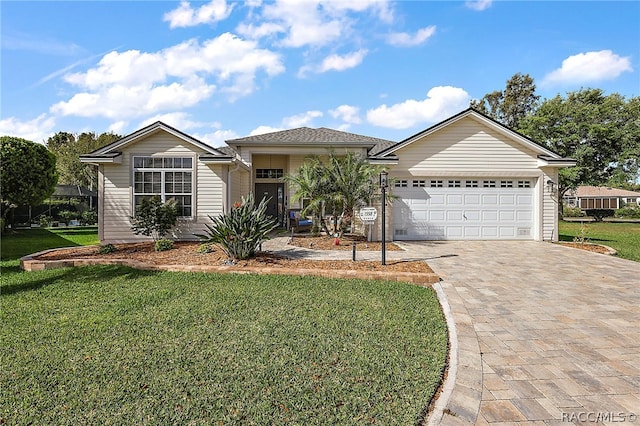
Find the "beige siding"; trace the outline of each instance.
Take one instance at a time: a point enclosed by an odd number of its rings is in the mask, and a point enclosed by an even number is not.
[[[406,174],[416,176],[433,176],[453,174],[460,176],[472,174],[479,175],[490,173],[500,176],[511,174],[525,175],[529,172],[537,173],[537,153],[516,142],[511,141],[489,128],[468,117],[406,146],[396,152],[399,158],[399,164],[393,167],[395,174],[399,175]]]
[[[558,215],[558,211],[557,194],[551,192],[546,182],[549,180],[558,183],[558,170],[555,168],[543,168],[544,176],[539,180],[542,187],[542,195],[543,199],[542,206],[542,239],[545,241],[558,241],[558,225],[557,221]]]
[[[249,183],[250,173],[247,171],[241,169],[231,173],[231,205],[242,200],[242,197],[246,197],[249,193]]]
[[[223,203],[223,183],[225,179],[226,166],[214,165],[210,166],[197,162],[197,154],[204,153],[200,149],[179,139],[165,132],[159,132],[124,148],[121,164],[105,164],[103,168],[104,173],[103,222],[103,230],[102,241],[107,242],[119,242],[148,240],[147,237],[137,236],[130,231],[130,218],[132,214],[132,159],[134,155],[181,156],[190,156],[194,158],[195,169],[194,184],[195,210],[193,219],[180,219],[174,237],[182,239],[194,239],[192,234],[202,232],[209,215],[215,216],[222,213]]]

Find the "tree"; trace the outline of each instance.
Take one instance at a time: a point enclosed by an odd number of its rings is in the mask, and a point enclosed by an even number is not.
[[[57,167],[60,178],[58,182],[65,184],[78,185],[92,189],[97,188],[97,167],[90,164],[80,163],[79,156],[89,153],[120,139],[120,136],[112,133],[103,133],[98,136],[92,132],[87,132],[76,135],[66,132],[58,132],[47,140],[47,148],[57,156]]]
[[[56,158],[45,146],[18,137],[2,136],[0,140],[0,202],[2,209],[2,218],[5,219],[13,207],[39,204],[54,192],[58,177],[56,171]]]
[[[560,169],[559,202],[566,191],[581,185],[603,185],[615,176],[623,175],[628,179],[636,179],[638,169],[638,143],[640,139],[640,119],[638,97],[628,101],[622,96],[616,93],[606,96],[601,89],[582,89],[567,94],[566,98],[559,95],[543,102],[535,112],[521,121],[519,130],[524,134],[562,156],[575,159],[577,164],[573,167]]]
[[[312,215],[315,229],[321,228],[328,233],[322,217],[323,206],[326,200],[326,196],[330,191],[330,179],[325,167],[319,157],[312,156],[307,158],[303,164],[297,169],[295,173],[287,174],[283,177],[283,181],[291,184],[293,190],[292,201],[305,201],[303,210],[301,212],[302,215]]]
[[[294,201],[305,199],[309,200],[302,213],[306,214],[311,213],[328,234],[327,230],[322,218],[322,212],[326,209],[330,210],[336,221],[335,227],[341,229],[338,223],[351,222],[353,232],[353,212],[355,208],[364,205],[369,205],[373,196],[377,191],[377,178],[383,167],[378,165],[373,165],[366,161],[366,158],[350,151],[345,156],[339,156],[330,151],[326,164],[318,157],[310,157],[295,173],[287,175],[282,179],[294,185],[294,191],[292,197]]]
[[[154,197],[144,198],[139,206],[137,206],[135,215],[131,220],[132,224],[131,229],[136,235],[140,235],[151,236],[156,243],[161,239],[163,239],[167,234],[176,224],[178,216],[177,202],[172,198],[163,204],[159,196],[152,196]]]
[[[535,94],[536,88],[533,78],[527,74],[515,73],[506,83],[506,87],[504,91],[495,91],[487,94],[479,100],[472,100],[469,106],[493,118],[503,124],[512,129],[518,129],[521,120],[534,111],[540,98],[539,96]]]
[[[350,152],[343,156],[338,156],[332,152],[329,156],[327,169],[332,185],[332,193],[329,194],[333,205],[338,207],[340,210],[341,221],[347,221],[351,223],[351,232],[354,231],[353,213],[356,208],[361,206],[370,205],[373,197],[378,189],[378,177],[384,166],[370,164],[363,156]],[[333,215],[337,217],[336,212]]]

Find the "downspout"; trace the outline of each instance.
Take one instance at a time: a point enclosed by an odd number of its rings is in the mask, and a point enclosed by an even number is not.
[[[234,158],[233,163],[235,163],[235,167],[232,169],[228,167],[227,170],[227,192],[226,197],[227,195],[226,212],[224,213],[230,213],[231,211],[231,177],[232,173],[237,171],[240,167],[240,165],[236,158],[235,160]]]

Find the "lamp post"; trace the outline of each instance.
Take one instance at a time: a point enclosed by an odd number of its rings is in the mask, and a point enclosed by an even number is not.
[[[382,202],[381,212],[382,228],[382,255],[381,264],[386,266],[386,208],[386,189],[388,186],[388,173],[384,169],[380,174],[380,183]]]

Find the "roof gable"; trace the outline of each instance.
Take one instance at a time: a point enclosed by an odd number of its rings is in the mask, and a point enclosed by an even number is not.
[[[491,118],[471,108],[469,108],[461,112],[416,134],[409,137],[388,148],[381,151],[377,154],[377,158],[383,158],[387,156],[392,155],[398,150],[426,137],[449,127],[466,118],[470,118],[488,127],[511,140],[537,153],[538,155],[551,159],[561,159],[562,157],[537,143],[525,136],[505,126]]]
[[[96,157],[105,157],[116,153],[126,146],[131,145],[152,135],[158,132],[163,131],[168,133],[189,144],[197,147],[212,155],[217,156],[227,157],[226,154],[189,135],[159,121],[154,123],[132,133],[108,145],[98,149],[89,154],[82,156],[87,158]]]

